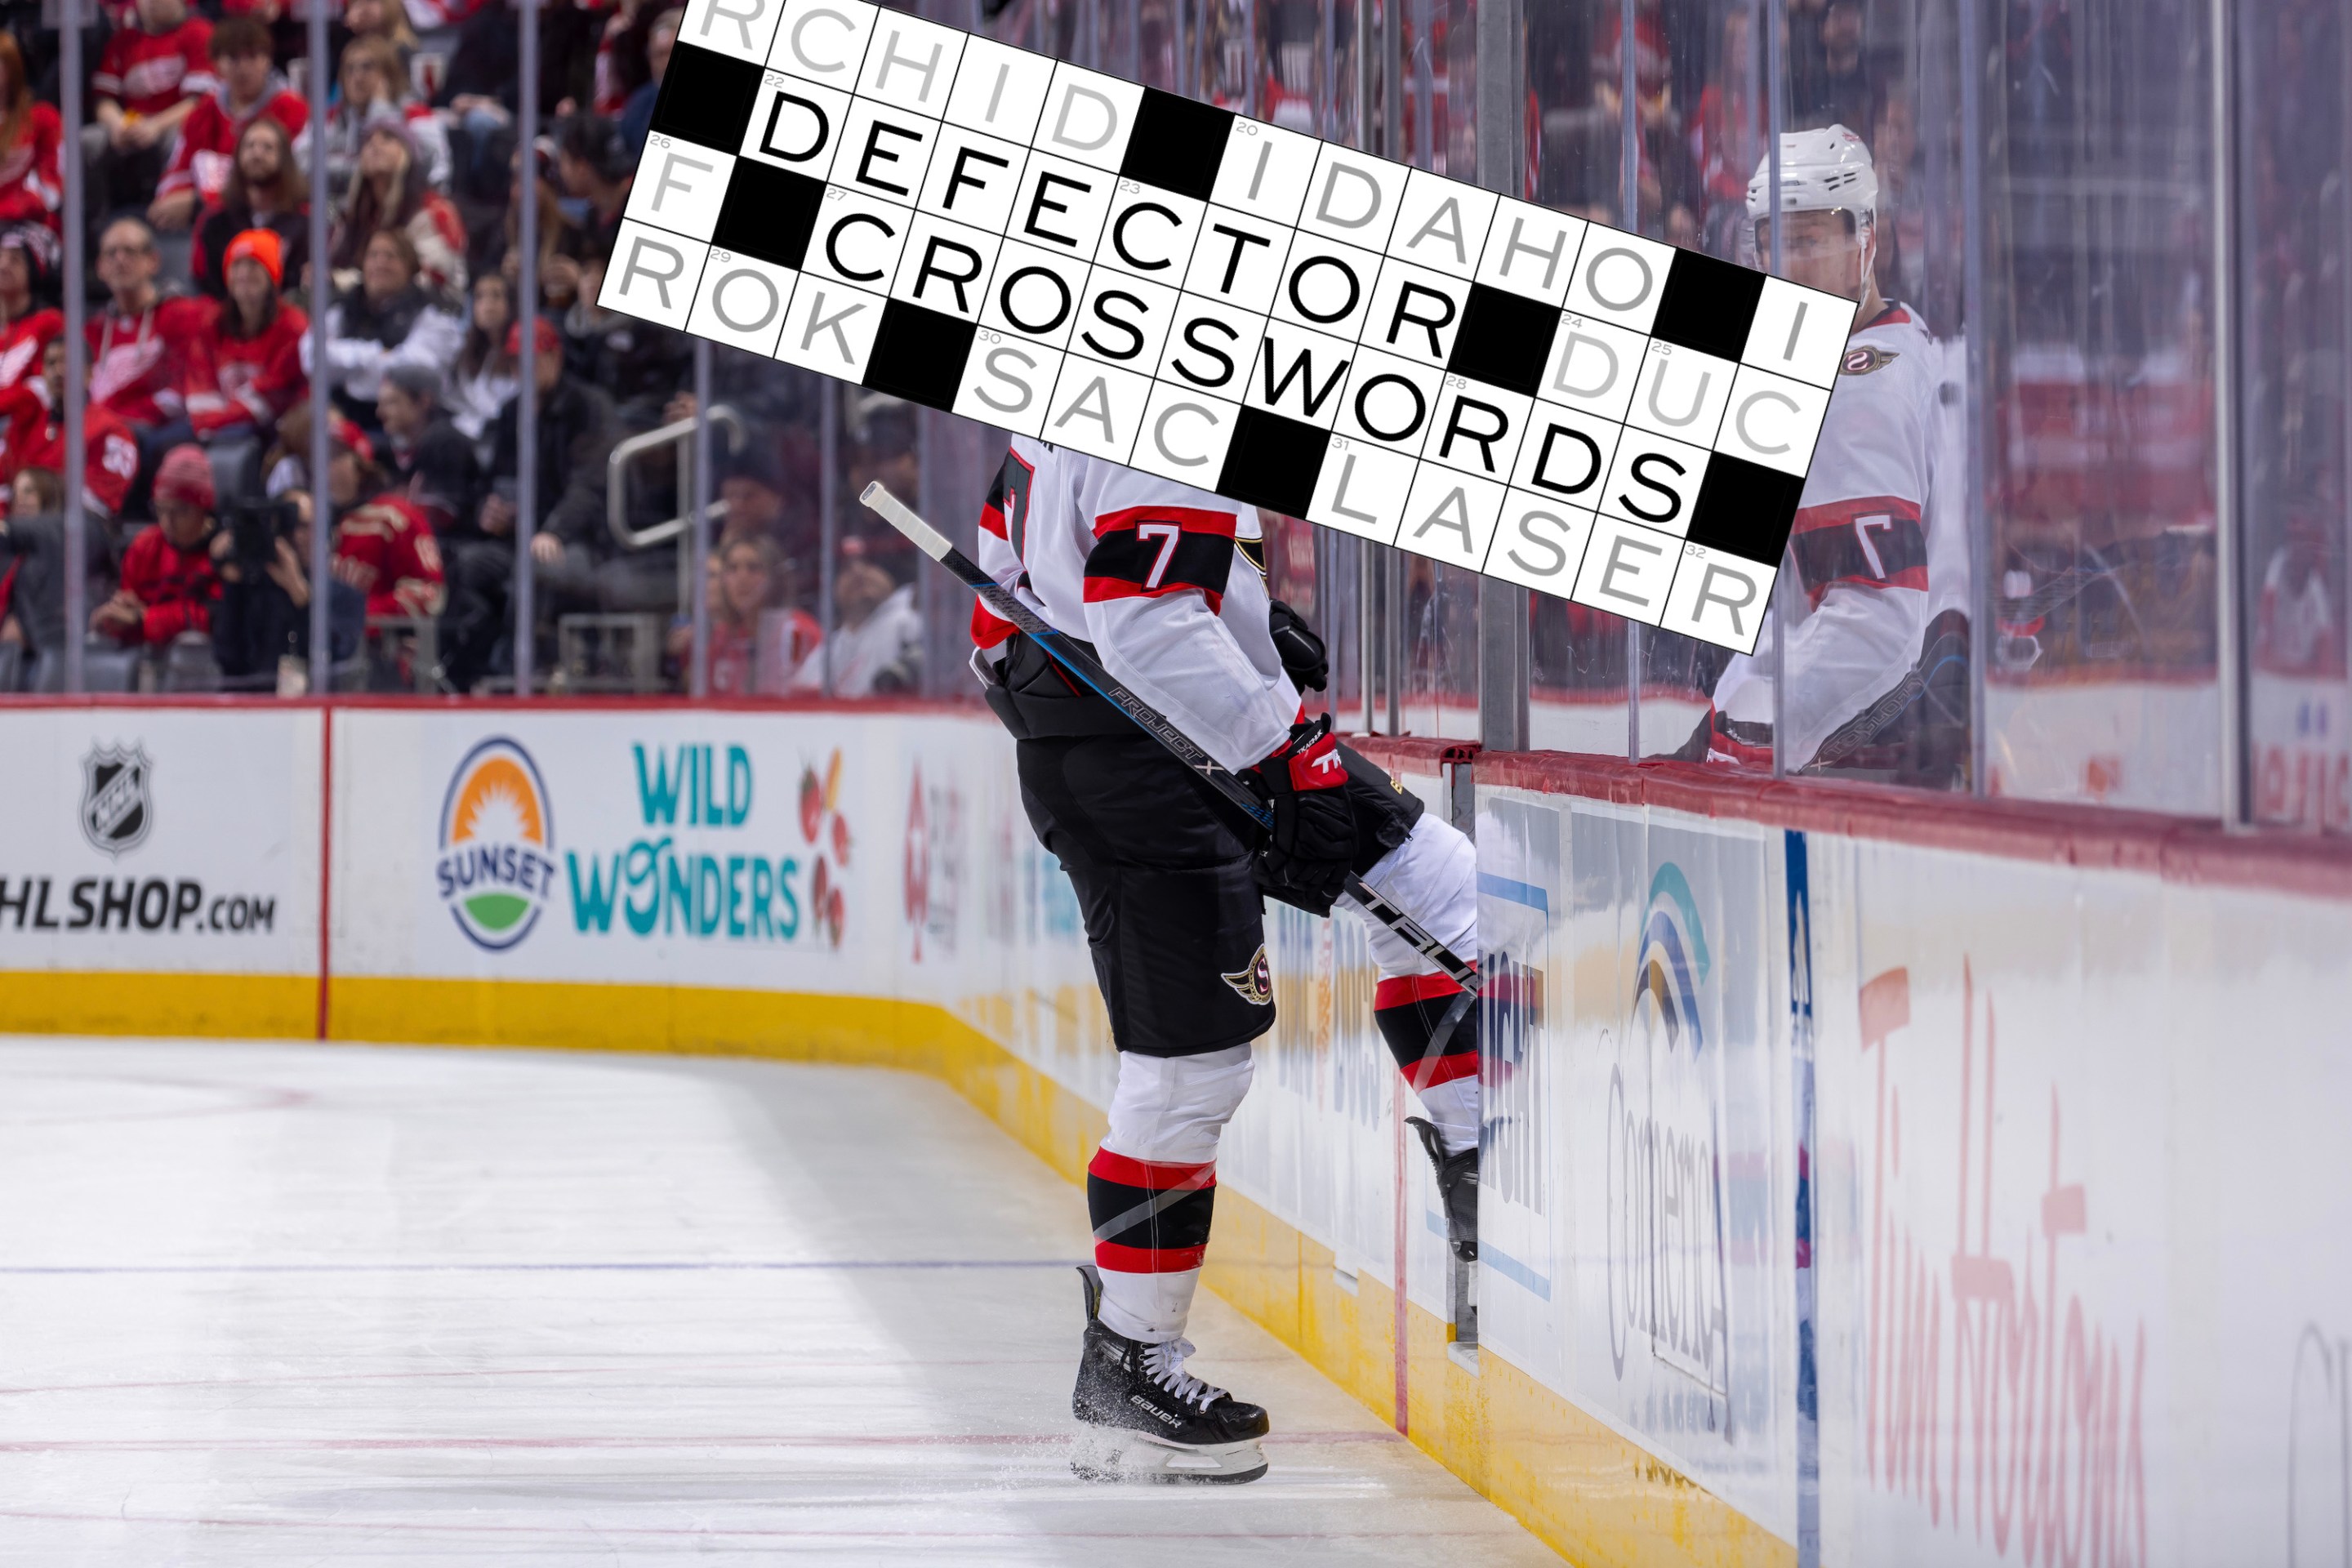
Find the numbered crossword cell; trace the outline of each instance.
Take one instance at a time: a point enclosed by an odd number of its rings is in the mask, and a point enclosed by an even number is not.
[[[793,270],[713,247],[701,272],[688,324],[688,331],[763,357],[772,356],[780,340],[786,311],[799,277]]]
[[[1310,521],[1385,544],[1396,542],[1417,465],[1408,454],[1338,437],[1330,442],[1318,472],[1316,492],[1305,515]]]
[[[1777,569],[1685,541],[1659,626],[1748,653],[1753,653]]]
[[[1074,354],[1065,360],[1041,432],[1042,438],[1114,462],[1127,463],[1139,439],[1152,385],[1150,377]]]
[[[1839,374],[1854,307],[1835,296],[858,0],[689,0],[599,298],[604,307],[1161,476],[1727,647],[1752,648]]]

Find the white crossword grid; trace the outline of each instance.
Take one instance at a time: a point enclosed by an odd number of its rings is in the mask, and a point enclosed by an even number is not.
[[[1853,321],[1846,300],[856,0],[690,0],[599,300],[606,308],[1720,645],[1752,652]]]

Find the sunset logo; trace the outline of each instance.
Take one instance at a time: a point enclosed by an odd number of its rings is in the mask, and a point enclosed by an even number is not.
[[[1685,1044],[1695,1056],[1704,1046],[1698,992],[1712,964],[1704,928],[1687,880],[1678,866],[1667,861],[1653,877],[1632,1001],[1635,1026],[1663,1038],[1669,1051]]]
[[[440,814],[436,890],[461,931],[476,944],[491,952],[513,948],[530,933],[552,892],[556,869],[551,801],[532,759],[520,744],[507,738],[491,738],[476,746],[456,769]]]

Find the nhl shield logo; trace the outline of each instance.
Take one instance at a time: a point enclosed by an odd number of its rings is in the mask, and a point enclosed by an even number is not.
[[[142,843],[152,827],[153,810],[151,793],[152,765],[140,744],[126,750],[119,746],[97,746],[82,760],[85,782],[79,814],[80,828],[95,848],[115,858]]]

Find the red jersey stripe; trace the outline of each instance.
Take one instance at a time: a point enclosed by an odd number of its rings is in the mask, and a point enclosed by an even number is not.
[[[1084,579],[1084,598],[1087,603],[1097,603],[1129,597],[1158,597],[1179,593],[1194,592],[1200,593],[1212,614],[1221,613],[1223,594],[1194,584],[1171,578],[1157,588],[1148,588],[1139,584],[1120,578],[1088,576]]]
[[[1416,1091],[1467,1078],[1476,1078],[1479,1068],[1478,1054],[1474,1050],[1458,1052],[1419,1063],[1404,1073],[1408,1081]]]
[[[1214,1163],[1191,1164],[1141,1161],[1099,1147],[1089,1164],[1089,1173],[1117,1184],[1155,1192],[1182,1187],[1206,1187],[1214,1185]]]
[[[1413,1002],[1452,996],[1463,989],[1448,976],[1441,973],[1381,978],[1377,982],[1374,1001],[1375,1010],[1404,1005]]]
[[[1098,538],[1109,533],[1129,530],[1143,522],[1174,522],[1186,532],[1211,534],[1230,540],[1235,537],[1236,515],[1230,511],[1159,505],[1126,508],[1100,515],[1095,521],[1094,531]]]
[[[1206,1246],[1174,1248],[1142,1248],[1099,1241],[1095,1244],[1096,1262],[1099,1268],[1124,1273],[1160,1274],[1193,1270],[1202,1268]]]

